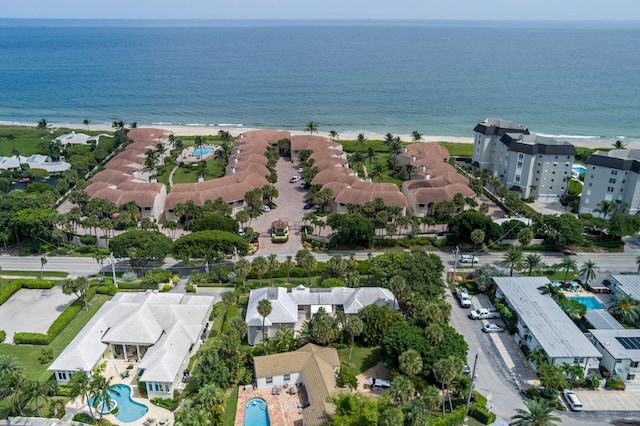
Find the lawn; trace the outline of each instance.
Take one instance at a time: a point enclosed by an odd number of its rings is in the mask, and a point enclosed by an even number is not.
[[[439,144],[448,150],[450,156],[466,156],[471,157],[473,153],[473,144],[461,143],[443,142],[439,142]]]
[[[569,182],[568,189],[568,193],[571,194],[579,194],[582,192],[583,184],[578,181],[572,180]]]
[[[14,149],[19,151],[22,156],[29,156],[39,152],[38,145],[44,142],[49,142],[54,138],[63,134],[70,133],[72,129],[61,128],[53,132],[49,132],[45,135],[35,127],[37,123],[32,127],[20,126],[0,126],[0,156],[9,156]],[[96,135],[104,132],[88,131],[81,129],[76,129],[76,131],[91,135]],[[7,136],[11,135],[15,138],[11,141],[8,141]]]
[[[224,426],[233,426],[235,422],[236,411],[238,400],[238,386],[234,386],[231,391],[227,398],[224,414]]]
[[[367,152],[369,146],[373,147],[374,151],[378,153],[388,153],[388,148],[382,140],[367,140],[362,144],[358,143],[357,140],[336,140],[336,142],[341,144],[345,152],[350,153],[358,151],[363,152]],[[408,145],[407,143],[403,143],[402,146]]]
[[[382,352],[379,347],[362,347],[354,346],[350,364],[357,374],[361,374],[374,366],[383,360]],[[341,363],[347,364],[350,348],[338,349],[338,353]]]
[[[27,379],[34,380],[44,381],[50,378],[53,373],[46,370],[50,363],[46,364],[41,364],[38,359],[44,346],[40,346],[0,344],[0,354],[5,354],[12,355],[19,359],[26,373]],[[50,346],[54,349],[54,355],[58,356],[62,351],[87,323],[104,303],[112,297],[110,296],[97,294],[91,301],[89,309],[86,311],[82,310],[71,322],[53,341]]]
[[[40,271],[30,271],[8,270],[0,270],[0,276],[16,276],[35,277],[40,278]],[[56,271],[48,271],[44,270],[42,275],[45,277],[58,277],[65,278],[70,274],[68,272]]]
[[[183,167],[179,167],[174,174],[173,180],[174,184],[181,183],[196,183],[198,175],[195,166],[199,163],[190,163]],[[215,179],[224,176],[224,169],[218,160],[211,159],[207,161],[207,173],[205,180]],[[168,184],[169,179],[169,175],[174,166],[168,164],[157,177],[159,183]]]

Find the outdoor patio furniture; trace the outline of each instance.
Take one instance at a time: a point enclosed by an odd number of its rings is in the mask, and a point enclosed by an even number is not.
[[[166,418],[162,418],[159,420],[159,424],[160,426],[164,426],[170,421]]]

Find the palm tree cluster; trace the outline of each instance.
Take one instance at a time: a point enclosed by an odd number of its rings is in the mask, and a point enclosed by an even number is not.
[[[19,361],[14,357],[3,353],[0,357],[0,395],[9,398],[9,409],[11,413],[24,416],[24,409],[32,403],[35,405],[36,412],[39,417],[42,417],[41,408],[43,403],[48,396],[54,395],[57,389],[57,382],[54,380],[44,381],[30,380],[26,378],[25,372]]]

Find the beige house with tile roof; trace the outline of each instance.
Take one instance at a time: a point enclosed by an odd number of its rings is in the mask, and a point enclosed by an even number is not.
[[[340,369],[340,361],[336,349],[332,347],[322,347],[309,343],[296,351],[264,356],[254,357],[254,367],[257,389],[267,389],[274,386],[295,385],[303,385],[306,390],[310,405],[303,409],[303,424],[308,426],[324,425],[335,411],[334,406],[325,399],[340,390],[336,385],[336,377]]]

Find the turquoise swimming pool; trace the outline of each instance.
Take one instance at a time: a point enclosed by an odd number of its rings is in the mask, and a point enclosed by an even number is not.
[[[110,407],[112,411],[117,406],[118,410],[115,416],[119,421],[126,423],[135,421],[143,417],[148,411],[148,407],[131,399],[131,389],[128,385],[122,384],[117,384],[110,388],[109,393],[112,403]],[[90,400],[90,404],[95,405],[99,410],[104,405],[102,401],[97,401],[93,399]],[[102,411],[106,414],[109,410],[105,407]]]
[[[583,166],[573,166],[572,169],[573,171],[578,173],[579,174],[584,174],[586,172],[586,168]]]
[[[586,306],[587,310],[606,309],[606,308],[597,298],[593,297],[567,297],[567,299],[572,300],[578,301],[580,303]]]
[[[211,148],[198,148],[193,151],[193,155],[205,155],[213,151],[213,149]]]
[[[247,402],[245,407],[244,426],[270,426],[270,421],[267,406],[265,400],[260,398],[253,398]]]

